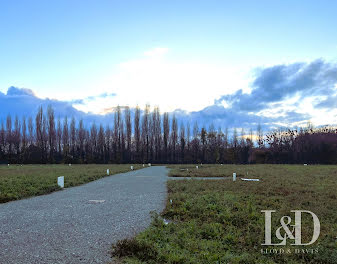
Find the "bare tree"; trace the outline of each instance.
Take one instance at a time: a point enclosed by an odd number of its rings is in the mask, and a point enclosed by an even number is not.
[[[142,131],[141,129],[142,136],[141,134],[142,142],[142,158],[143,162],[148,162],[149,160],[149,120],[149,116],[150,106],[148,105],[146,105],[143,115],[142,122]]]
[[[48,150],[47,151],[48,145],[47,147],[48,142],[47,125],[47,120],[44,114],[42,117],[42,158],[43,156],[42,161],[43,163],[47,162]]]
[[[234,149],[236,150],[238,145],[238,139],[237,130],[238,129],[234,128],[233,135],[232,144]]]
[[[84,152],[85,136],[86,133],[85,132],[83,121],[82,118],[79,123],[78,133],[79,149],[79,154],[80,158],[82,161],[83,163],[84,157]]]
[[[240,141],[240,145],[241,147],[245,147],[245,142],[246,144],[245,137],[246,136],[245,133],[244,128],[242,128],[241,131]]]
[[[153,114],[153,131],[154,137],[155,155],[155,161],[159,162],[161,158],[161,143],[162,145],[161,138],[161,133],[162,135],[161,126],[161,119],[159,107],[155,107]]]
[[[130,108],[128,107],[126,107],[124,111],[125,124],[126,128],[126,160],[128,163],[131,162],[132,138],[132,130],[131,119],[131,115]]]
[[[169,144],[170,129],[169,120],[169,116],[167,112],[165,112],[163,118],[163,136],[164,154],[164,159],[167,163],[169,160],[168,150]]]
[[[6,119],[6,140],[8,147],[8,154],[10,161],[12,157],[13,148],[13,144],[12,127],[12,120],[10,115],[8,115]]]
[[[149,126],[148,130],[149,136],[149,162],[153,162],[154,158],[154,151],[155,133],[155,113],[154,111],[150,114],[149,115],[148,126]]]
[[[93,124],[92,125],[90,131],[90,142],[89,146],[91,151],[91,161],[96,162],[96,159],[95,159],[97,152],[97,127],[95,123]]]
[[[199,128],[197,122],[195,122],[193,128],[193,139],[191,143],[192,150],[193,156],[193,158],[195,162],[199,162],[199,150],[200,146],[199,133]]]
[[[141,142],[140,133],[140,110],[138,106],[137,106],[135,110],[134,125],[134,133],[135,151],[135,158],[136,162],[140,162],[140,146]]]
[[[206,162],[210,163],[214,163],[218,162],[219,158],[218,148],[217,143],[217,134],[213,123],[211,123],[209,127],[208,132],[206,131],[207,136],[207,140],[206,144],[209,145],[205,148],[207,149],[206,154],[207,152],[206,158]]]
[[[110,125],[107,125],[105,130],[105,134],[106,150],[106,162],[111,162],[112,160],[113,159],[111,149],[112,151],[112,132],[109,126]]]
[[[35,124],[36,130],[35,128],[36,136],[36,144],[39,149],[41,153],[41,160],[45,159],[44,158],[43,147],[43,139],[44,141],[43,134],[43,110],[41,106],[38,110],[38,112],[35,119]]]
[[[224,163],[224,133],[222,131],[221,127],[218,128],[217,139],[217,150],[219,157],[220,158],[216,161],[219,162]]]
[[[190,151],[191,153],[191,131],[190,124],[188,121],[187,126],[187,132],[186,130],[187,134],[186,136],[187,142],[187,151],[186,149],[187,155],[186,155],[187,157],[186,162],[189,163],[191,162],[191,158],[190,153],[191,155]]]
[[[122,123],[121,115],[121,111],[120,106],[117,106],[115,111],[114,118],[114,143],[115,161],[118,163],[120,163],[122,159],[122,131],[123,133],[122,128],[121,122]]]
[[[34,130],[33,121],[32,117],[29,117],[28,122],[28,133],[29,133],[28,137],[29,145],[33,145],[34,137]]]
[[[258,124],[257,131],[257,140],[258,146],[259,148],[263,148],[264,144],[263,137],[263,133],[262,129],[261,124]]]
[[[24,116],[22,119],[22,151],[21,151],[23,156],[22,159],[24,162],[26,159],[25,154],[27,146],[27,130],[26,119]]]
[[[65,158],[65,162],[69,162],[69,134],[68,119],[66,116],[63,122],[62,140],[63,150],[63,157]]]
[[[1,122],[0,137],[0,153],[3,157],[5,155],[6,151],[6,134],[3,121]]]
[[[202,163],[204,163],[206,158],[207,137],[207,132],[205,128],[202,128],[201,130],[200,139],[202,146]]]
[[[51,163],[54,161],[54,154],[56,146],[56,137],[55,120],[54,111],[52,107],[50,106],[48,106],[47,114],[48,116],[48,128],[49,146],[49,159]]]
[[[186,144],[185,131],[185,127],[183,123],[183,121],[180,126],[180,162],[183,163],[185,162],[185,150]]]
[[[18,164],[19,162],[20,157],[20,153],[21,135],[21,124],[17,115],[15,118],[14,126],[13,137],[13,144],[15,149],[16,161]]]
[[[62,152],[62,129],[61,122],[60,118],[58,118],[57,125],[57,139],[56,137],[58,149],[57,150],[60,155]]]
[[[172,160],[174,164],[176,161],[176,155],[178,139],[178,127],[177,120],[175,116],[176,115],[173,115],[172,122],[171,143],[172,153]]]
[[[101,163],[105,163],[105,134],[104,129],[102,125],[100,125],[99,129],[97,142],[98,150],[98,158],[99,158],[98,162]]]
[[[121,143],[120,156],[121,158],[120,163],[124,163],[125,161],[125,135],[124,122],[122,118],[121,119],[120,129],[121,133],[120,131],[121,135],[120,137]]]
[[[76,150],[75,152],[77,145],[76,147],[77,142],[76,137],[76,122],[74,117],[73,117],[70,124],[70,149],[72,158],[74,159],[76,154]]]

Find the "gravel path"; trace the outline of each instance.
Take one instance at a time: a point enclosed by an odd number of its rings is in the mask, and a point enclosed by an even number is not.
[[[110,245],[120,239],[132,236],[146,228],[151,221],[149,213],[154,210],[159,212],[164,209],[166,197],[166,183],[168,170],[164,167],[156,166],[127,173],[110,176],[84,185],[67,189],[47,195],[11,202],[4,204],[0,204],[0,263],[13,264],[64,263],[68,264],[87,263],[107,263],[110,259]]]

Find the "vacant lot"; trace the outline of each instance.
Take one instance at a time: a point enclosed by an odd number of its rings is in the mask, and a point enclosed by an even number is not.
[[[155,216],[152,225],[145,231],[133,239],[120,241],[114,248],[113,254],[122,258],[127,263],[278,263],[337,263],[337,214],[336,210],[337,206],[337,166],[269,165],[224,165],[204,166],[196,170],[194,165],[188,166],[172,166],[171,175],[180,176],[192,175],[197,176],[230,176],[234,172],[247,178],[260,178],[261,182],[251,182],[224,180],[185,180],[168,182],[168,202],[162,216]],[[273,213],[272,224],[273,243],[278,243],[274,233],[280,225],[280,218],[285,215],[291,216],[294,222],[294,214],[290,210],[311,210],[320,218],[321,227],[319,239],[312,245],[302,247],[307,253],[296,253],[294,249],[301,250],[300,246],[290,246],[294,241],[288,240],[287,246],[278,246],[268,247],[260,245],[264,242],[264,215],[260,210],[277,210]],[[313,229],[311,216],[303,215],[302,220],[302,241],[308,243],[311,239]],[[290,250],[290,254],[266,253],[266,249]],[[160,217],[170,220],[168,224],[164,223]],[[188,172],[180,169],[190,168]]]
[[[328,174],[332,172],[337,171],[337,166],[315,166],[293,165],[260,165],[262,164],[254,165],[208,165],[202,165],[170,165],[167,167],[171,169],[169,173],[171,177],[232,177],[234,171],[237,175],[237,177],[249,178],[253,178],[276,177],[276,178],[288,176],[284,174],[289,174],[293,176],[300,176],[304,173],[305,175],[315,173],[315,174],[320,173]],[[198,166],[198,169],[195,167]]]
[[[38,165],[20,165],[0,166],[0,203],[21,199],[27,197],[49,193],[60,189],[57,183],[57,176],[65,176],[65,188],[75,186],[99,179],[100,178],[107,176],[106,170],[109,169],[111,174],[115,174],[130,171],[130,165],[111,165],[106,165]],[[135,169],[142,168],[138,164]]]

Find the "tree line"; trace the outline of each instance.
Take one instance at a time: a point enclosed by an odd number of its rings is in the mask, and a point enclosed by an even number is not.
[[[54,109],[50,105],[45,113],[41,106],[35,117],[22,118],[7,116],[5,122],[1,121],[0,136],[0,163],[19,163],[150,163],[238,163],[242,164],[255,163],[322,163],[333,164],[337,163],[337,130],[331,127],[315,129],[311,126],[304,128],[275,130],[264,134],[259,124],[254,133],[251,128],[247,134],[243,128],[239,132],[236,128],[229,130],[215,129],[213,125],[207,127],[199,127],[197,121],[193,124],[179,122],[175,116],[168,113],[161,114],[159,108],[155,107],[151,112],[148,104],[142,112],[137,106],[132,114],[130,108],[117,106],[110,124],[106,126],[93,124],[89,127],[85,126],[83,120],[79,120],[65,118],[56,120]]]

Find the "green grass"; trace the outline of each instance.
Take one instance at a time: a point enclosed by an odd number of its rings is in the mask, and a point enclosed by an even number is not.
[[[221,164],[212,165],[208,164],[204,165],[199,164],[197,170],[196,165],[169,165],[170,171],[169,176],[174,177],[232,177],[234,171],[237,175],[237,177],[252,178],[259,177],[263,176],[268,169],[268,175],[273,175],[277,176],[283,173],[284,168],[297,168],[299,173],[306,169],[310,170],[314,167],[310,166],[305,167],[302,165],[259,165],[219,165]]]
[[[244,182],[239,179],[235,182],[228,180],[184,180],[168,182],[168,198],[166,207],[161,216],[155,216],[150,227],[132,239],[122,240],[113,246],[113,256],[118,257],[126,263],[228,263],[337,263],[337,183],[337,166],[269,165],[216,165],[205,166],[194,174],[200,176],[230,176],[233,172],[237,172],[238,176],[246,176],[247,170],[250,177],[260,178],[262,182]],[[321,232],[318,240],[312,245],[302,247],[306,249],[318,250],[318,253],[311,254],[293,253],[294,249],[298,247],[288,245],[283,247],[277,246],[271,248],[292,249],[291,254],[262,254],[261,249],[267,249],[261,245],[264,241],[264,216],[260,210],[277,210],[272,219],[273,227],[273,235],[280,225],[279,221],[282,216],[287,215],[294,217],[290,210],[302,209],[312,211],[319,217],[321,224]],[[312,233],[312,222],[310,217],[302,217],[302,240],[306,242],[310,241]],[[180,171],[184,166],[172,166],[171,175],[180,176],[186,171]],[[164,224],[161,217],[172,220],[168,225]]]
[[[115,174],[130,171],[130,165],[111,165],[106,165],[38,165],[20,165],[0,166],[0,203],[21,199],[23,198],[45,194],[55,191],[60,190],[60,188],[57,184],[57,176],[65,176],[65,188],[75,186],[99,179],[103,177],[107,176],[106,171],[108,169],[110,170],[110,174]],[[133,169],[139,169],[142,165],[136,165]]]

